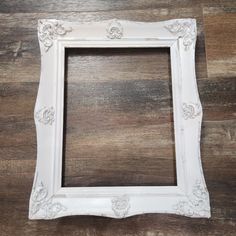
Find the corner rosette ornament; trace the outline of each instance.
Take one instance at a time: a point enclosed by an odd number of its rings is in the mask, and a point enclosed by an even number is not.
[[[36,186],[33,187],[30,204],[31,204],[30,209],[30,217],[33,218],[37,213],[42,214],[43,218],[47,219],[51,219],[57,217],[57,214],[61,212],[66,210],[66,207],[61,204],[62,203],[57,202],[53,202],[53,200],[52,198],[48,198],[48,191],[44,185],[43,182],[37,183],[37,177],[36,179]]]
[[[188,197],[188,201],[180,201],[176,204],[173,207],[174,210],[176,214],[192,217],[210,217],[209,197],[206,188],[202,185],[200,180],[197,180],[193,188],[191,196]]]
[[[107,28],[107,37],[111,39],[121,39],[123,35],[123,28],[121,24],[116,20],[114,20],[110,23],[109,24]]]
[[[165,26],[166,29],[173,34],[183,38],[183,45],[185,46],[185,50],[188,50],[189,48],[195,41],[197,34],[194,20],[184,20],[186,21],[181,20],[177,20],[172,23]]]
[[[125,195],[117,197],[116,197],[112,199],[112,209],[114,212],[117,218],[124,218],[128,213],[130,206],[129,197]]]
[[[45,125],[49,124],[49,126],[50,124],[51,126],[55,119],[55,111],[53,107],[43,107],[43,108],[36,112],[35,117],[39,122]]]
[[[57,38],[58,36],[62,36],[71,31],[73,29],[63,27],[63,26],[60,22],[53,20],[39,20],[38,27],[38,32],[39,40],[41,41],[44,46],[46,53],[53,44],[53,40]]]

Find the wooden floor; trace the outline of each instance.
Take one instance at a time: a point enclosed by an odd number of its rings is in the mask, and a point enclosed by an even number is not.
[[[174,148],[173,114],[171,88],[170,57],[170,48],[138,48],[131,48],[83,49],[78,49],[67,49],[66,58],[67,72],[65,77],[66,85],[65,108],[64,167],[64,186],[129,186],[176,185],[176,178]]]
[[[116,236],[213,235],[236,235],[236,18],[236,4],[234,0],[201,0],[197,1],[191,0],[149,0],[114,1],[92,0],[55,1],[49,0],[36,1],[28,0],[1,0],[0,5],[0,213],[0,236],[33,235]],[[197,81],[204,112],[201,142],[201,151],[204,172],[211,200],[212,217],[208,219],[191,219],[179,216],[164,214],[147,214],[120,220],[100,217],[84,216],[67,217],[50,221],[28,221],[28,202],[31,190],[36,160],[36,140],[33,113],[40,73],[40,56],[37,35],[37,20],[43,18],[83,21],[95,21],[113,18],[141,21],[156,21],[187,17],[197,18],[198,38],[196,50],[196,65]],[[161,50],[152,51],[144,50],[118,51],[114,50],[103,52],[98,50],[78,52],[74,50],[68,51],[66,80],[67,86],[67,117],[65,151],[64,186],[89,185],[116,185],[175,184],[173,131],[172,123],[169,63],[169,51]],[[89,152],[79,146],[91,144]],[[94,80],[100,79],[94,92]],[[82,109],[82,115],[78,116],[76,109]],[[97,101],[101,101],[99,106],[93,106]],[[104,138],[111,137],[112,143]],[[83,103],[83,97],[90,98]],[[143,165],[143,157],[148,157]],[[113,88],[113,93],[108,92]]]

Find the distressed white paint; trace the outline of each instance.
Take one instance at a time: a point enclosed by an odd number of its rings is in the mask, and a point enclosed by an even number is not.
[[[191,217],[210,217],[209,197],[202,170],[200,155],[200,139],[202,115],[202,109],[198,93],[195,74],[195,44],[197,33],[195,19],[181,19],[149,23],[115,20],[90,23],[68,22],[53,20],[40,20],[38,30],[39,40],[42,58],[40,84],[35,109],[35,120],[37,132],[37,161],[36,172],[29,207],[29,219],[48,219],[71,215],[94,215],[121,218],[144,213],[167,213],[183,215]],[[65,49],[71,47],[85,48],[134,47],[169,47],[171,56],[172,85],[173,99],[175,143],[177,176],[177,186],[134,187],[61,187],[63,126],[64,73]]]

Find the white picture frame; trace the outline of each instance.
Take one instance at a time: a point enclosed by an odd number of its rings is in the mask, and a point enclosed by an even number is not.
[[[190,217],[199,217],[210,218],[210,211],[209,197],[204,178],[200,155],[200,140],[202,116],[202,110],[197,87],[195,72],[195,45],[197,36],[196,19],[177,19],[159,22],[136,22],[113,19],[106,21],[89,23],[60,21],[52,19],[44,19],[38,21],[38,35],[41,53],[41,72],[39,88],[35,108],[35,120],[37,135],[37,161],[33,186],[29,206],[29,219],[50,219],[72,215],[91,215],[122,218],[145,213],[166,213],[182,215]],[[61,182],[62,168],[64,93],[65,48],[73,48],[94,48],[165,47],[170,47],[173,105],[176,164],[177,186],[161,186],[101,187],[63,187]]]

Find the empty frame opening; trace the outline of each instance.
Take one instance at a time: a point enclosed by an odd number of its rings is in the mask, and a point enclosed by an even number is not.
[[[107,186],[177,186],[175,156],[174,130],[171,80],[170,55],[169,48],[68,48],[65,52],[64,128],[63,143],[63,160],[62,187]]]

